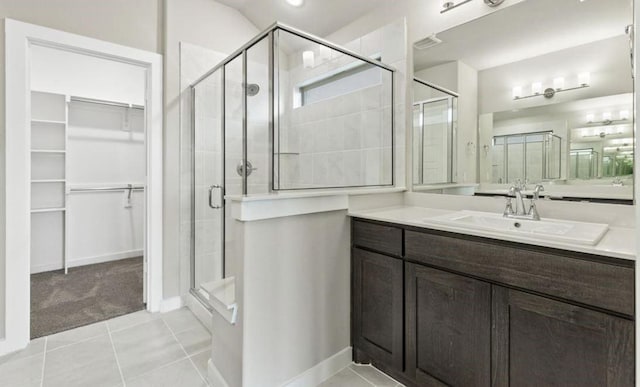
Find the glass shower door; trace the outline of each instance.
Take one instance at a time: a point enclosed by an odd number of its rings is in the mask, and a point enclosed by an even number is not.
[[[194,102],[192,152],[193,172],[192,189],[193,200],[192,211],[192,259],[191,288],[199,296],[207,298],[214,283],[224,277],[224,175],[224,154],[223,71],[222,68],[193,89]]]

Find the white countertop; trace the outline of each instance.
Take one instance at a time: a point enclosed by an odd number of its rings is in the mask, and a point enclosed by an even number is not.
[[[471,230],[429,221],[428,218],[452,213],[457,211],[418,207],[403,206],[368,210],[349,211],[349,216],[386,222],[464,234],[541,246],[598,255],[632,260],[636,260],[636,237],[634,228],[616,227],[611,227],[596,246],[589,246],[551,241],[545,241],[538,239],[509,235],[505,235],[495,232],[483,230]]]

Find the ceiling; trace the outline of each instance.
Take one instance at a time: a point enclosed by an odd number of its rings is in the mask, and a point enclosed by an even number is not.
[[[426,50],[414,50],[414,69],[419,70],[452,61],[459,60],[478,70],[482,70],[560,50],[624,34],[625,26],[632,23],[633,13],[630,0],[534,0],[529,0],[503,9],[465,24],[450,29],[437,34],[442,43]]]
[[[354,20],[368,13],[373,9],[392,0],[306,0],[304,5],[298,8],[290,6],[283,0],[216,0],[221,3],[237,9],[255,25],[260,29],[265,29],[276,21],[301,29],[312,34],[324,37],[334,32],[350,23]]]

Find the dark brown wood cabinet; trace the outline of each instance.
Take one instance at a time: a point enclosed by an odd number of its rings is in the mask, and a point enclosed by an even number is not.
[[[420,385],[429,386],[449,385],[454,386],[490,386],[491,320],[491,285],[471,278],[427,267],[408,263],[405,272],[407,374]]]
[[[394,224],[354,219],[352,231],[352,337],[355,361],[373,364],[408,386],[633,386],[635,382],[634,334],[634,262],[611,258]]]
[[[578,306],[494,285],[493,292],[493,372],[494,386],[579,386],[583,387],[634,386],[634,325],[632,321]]]
[[[366,358],[357,360],[368,362],[372,361],[386,365],[401,372],[403,364],[403,260],[359,249],[355,247],[352,251],[353,263],[353,337],[354,347],[363,353]]]

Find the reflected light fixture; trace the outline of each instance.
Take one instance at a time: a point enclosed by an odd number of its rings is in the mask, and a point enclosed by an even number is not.
[[[290,5],[294,7],[301,7],[303,4],[304,6],[304,0],[286,0],[286,2]]]
[[[516,100],[534,97],[543,95],[547,99],[554,97],[556,93],[585,88],[590,86],[590,74],[585,72],[578,74],[578,86],[567,88],[565,88],[565,77],[557,77],[553,79],[553,87],[543,88],[542,83],[538,82],[533,82],[531,85],[531,94],[527,95],[521,95],[521,93],[515,94],[516,87],[513,88],[513,99]]]
[[[303,67],[307,69],[313,68],[315,64],[315,56],[313,51],[303,51],[302,55],[303,61]]]
[[[472,0],[460,0],[456,3],[452,0],[441,0],[442,8],[443,8],[440,12],[441,14],[467,3]],[[498,6],[504,2],[504,0],[484,0],[485,4],[491,7],[495,7]]]
[[[618,114],[618,119],[613,119],[613,112],[602,112],[602,121],[595,121],[595,115],[592,113],[587,114],[586,119],[588,126],[606,126],[614,124],[623,124],[628,121],[630,117],[629,110],[620,110]]]
[[[512,91],[512,95],[514,99],[518,99],[523,95],[522,92],[522,87],[520,86],[515,86]]]

